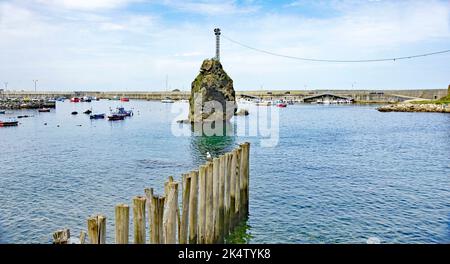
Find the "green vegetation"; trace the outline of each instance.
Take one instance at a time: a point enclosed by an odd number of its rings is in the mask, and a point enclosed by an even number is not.
[[[418,101],[414,101],[410,103],[417,104],[450,104],[450,95],[447,95],[447,96],[437,100],[430,100]]]
[[[247,221],[242,221],[229,236],[225,238],[225,243],[228,244],[248,244],[252,236],[248,233],[247,232],[250,228],[250,227],[247,223]]]

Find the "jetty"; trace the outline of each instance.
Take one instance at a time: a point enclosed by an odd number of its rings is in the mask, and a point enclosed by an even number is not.
[[[249,167],[250,151],[250,143],[246,142],[241,144],[232,151],[208,161],[197,169],[181,175],[181,182],[176,181],[170,176],[164,184],[164,194],[158,196],[153,188],[145,188],[142,194],[133,197],[131,205],[124,203],[115,205],[114,234],[116,244],[175,244],[206,244],[227,243],[227,237],[235,231],[238,226],[247,220],[249,211],[249,195],[250,171]],[[87,231],[81,231],[79,238],[75,238],[76,242],[82,244],[107,244],[107,216],[95,214],[87,218]],[[64,244],[71,243],[70,229],[60,229],[53,234],[53,244]],[[130,223],[132,217],[132,234],[129,229]]]

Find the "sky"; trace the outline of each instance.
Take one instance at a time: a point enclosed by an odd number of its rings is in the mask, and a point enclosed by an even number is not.
[[[226,37],[253,47],[284,55],[322,59],[353,60],[399,57],[450,49],[450,1],[426,0],[422,1],[384,0],[293,0],[275,1],[241,0],[200,1],[182,0],[0,0],[0,88],[4,88],[7,81],[7,90],[34,90],[33,80],[38,80],[37,89],[48,91],[165,91],[167,75],[169,89],[189,90],[204,59],[214,57],[215,47],[214,27],[221,28],[223,36],[221,43],[221,63],[232,79],[236,90],[371,89],[403,89],[446,88],[450,83],[450,53],[408,60],[370,63],[339,63],[307,62],[273,56],[245,48],[224,38]]]

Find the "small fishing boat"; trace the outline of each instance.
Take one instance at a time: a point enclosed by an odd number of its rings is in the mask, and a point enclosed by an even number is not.
[[[0,114],[5,114],[7,112],[4,110],[0,110]]]
[[[125,102],[129,102],[129,98],[123,97],[119,99],[121,100],[119,101]]]
[[[76,97],[74,97],[70,99],[70,102],[76,102],[74,103],[80,102],[80,98]]]
[[[108,120],[112,121],[123,120],[124,120],[125,116],[126,115],[118,114],[112,114],[108,116]]]
[[[103,119],[105,118],[105,114],[92,114],[91,116],[90,114],[90,119]]]
[[[50,108],[41,108],[37,110],[39,111],[37,112],[50,112]]]
[[[111,100],[120,100],[120,97],[118,96],[113,96]]]
[[[72,115],[77,115],[79,113],[76,111],[71,112]]]
[[[92,100],[93,99],[89,96],[84,96],[82,99],[83,102],[91,102]]]
[[[279,103],[277,103],[276,106],[282,108],[288,107],[287,106],[287,104],[283,102]]]
[[[19,119],[24,118],[26,118],[31,117],[27,115],[20,115],[16,117]]]
[[[0,127],[7,127],[14,126],[18,126],[18,121],[17,121],[13,119],[6,121],[0,121]]]
[[[118,107],[116,112],[112,113],[115,114],[127,116],[131,116],[133,115],[133,111],[131,110],[125,110],[124,107]]]
[[[89,110],[87,110],[82,113],[86,114],[90,114],[89,115],[93,112],[92,111],[88,109]]]

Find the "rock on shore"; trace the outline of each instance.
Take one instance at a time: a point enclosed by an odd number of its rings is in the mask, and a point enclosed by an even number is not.
[[[404,103],[406,104],[401,104],[385,105],[378,108],[377,109],[378,111],[383,112],[429,112],[446,113],[450,113],[450,105],[442,104],[418,104]]]

